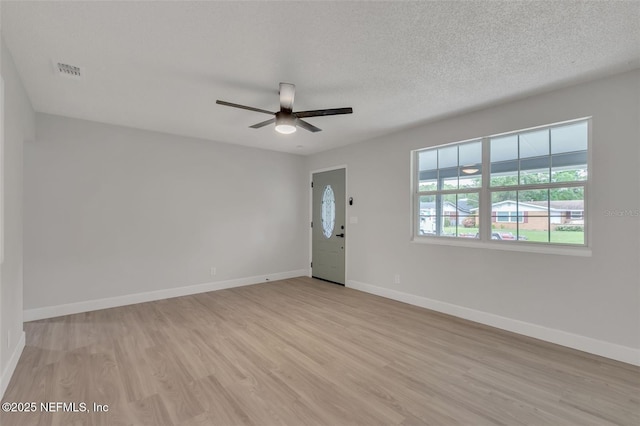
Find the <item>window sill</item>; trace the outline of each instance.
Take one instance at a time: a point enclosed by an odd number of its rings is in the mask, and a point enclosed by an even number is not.
[[[512,241],[500,241],[485,242],[474,239],[470,239],[447,237],[434,237],[414,236],[411,241],[412,243],[434,245],[442,245],[472,248],[523,252],[558,255],[564,255],[584,257],[592,257],[592,250],[588,247],[564,245],[556,245],[540,243],[527,243]]]

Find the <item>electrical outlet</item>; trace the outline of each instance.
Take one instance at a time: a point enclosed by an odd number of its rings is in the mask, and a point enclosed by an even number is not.
[[[215,266],[210,268],[210,275],[213,276],[217,275],[217,266],[216,268]]]
[[[400,276],[399,274],[395,274],[394,279],[394,284],[400,284]]]

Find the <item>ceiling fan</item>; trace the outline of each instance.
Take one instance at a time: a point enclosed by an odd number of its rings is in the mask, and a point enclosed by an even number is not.
[[[295,92],[295,85],[281,82],[279,87],[280,109],[277,113],[253,107],[241,105],[220,100],[216,100],[216,104],[227,106],[274,115],[275,117],[265,121],[255,124],[249,127],[256,129],[275,123],[275,130],[286,135],[295,132],[298,126],[306,130],[313,132],[318,132],[322,130],[303,120],[301,118],[347,114],[353,113],[352,107],[293,112],[293,104]]]

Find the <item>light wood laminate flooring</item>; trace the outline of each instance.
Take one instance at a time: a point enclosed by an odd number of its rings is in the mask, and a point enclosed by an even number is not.
[[[25,323],[26,346],[2,402],[35,402],[39,406],[35,413],[0,413],[2,426],[27,425],[449,425],[521,425],[640,425],[640,368],[305,277],[298,278]],[[87,412],[42,412],[42,402],[86,403]],[[93,403],[109,406],[107,412],[93,412]]]

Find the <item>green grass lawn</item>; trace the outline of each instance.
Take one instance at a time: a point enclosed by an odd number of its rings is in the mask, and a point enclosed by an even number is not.
[[[584,232],[578,231],[551,231],[550,237],[552,243],[577,244],[584,244]],[[549,235],[547,231],[527,230],[521,230],[520,235],[526,236],[529,241],[549,242]]]
[[[551,231],[551,243],[576,244],[584,244],[584,232],[576,231]],[[520,230],[520,235],[526,237],[527,241],[538,242],[549,242],[549,234],[547,231],[539,230]],[[478,232],[478,228],[470,228],[458,227],[458,235],[462,234],[475,236]],[[445,227],[444,230],[445,234],[455,234],[457,228],[453,227]],[[511,232],[515,235],[517,230],[501,229],[493,229],[494,232]]]

